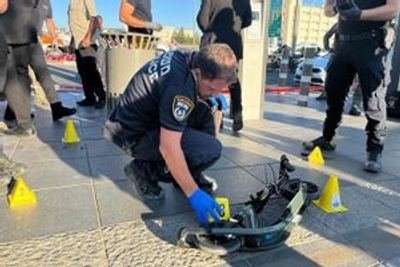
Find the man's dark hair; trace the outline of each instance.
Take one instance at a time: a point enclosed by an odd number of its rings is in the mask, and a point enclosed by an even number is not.
[[[226,80],[228,82],[232,83],[236,82],[237,78],[238,70],[238,64],[234,53],[228,45],[224,44],[211,44],[213,45],[206,46],[200,49],[200,51],[195,54],[193,60],[193,67],[201,70],[201,73],[204,78],[209,80],[222,79]]]

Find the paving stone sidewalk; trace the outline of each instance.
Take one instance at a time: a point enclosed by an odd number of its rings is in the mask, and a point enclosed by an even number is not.
[[[218,257],[193,249],[183,249],[175,246],[178,230],[184,226],[193,226],[197,224],[185,197],[171,185],[163,185],[166,190],[166,201],[157,205],[143,203],[138,197],[132,184],[127,180],[122,171],[124,165],[131,159],[101,136],[101,128],[107,112],[88,108],[79,108],[78,113],[73,119],[81,140],[78,145],[64,146],[61,142],[64,132],[65,121],[53,123],[48,109],[35,106],[37,136],[27,138],[2,137],[5,153],[15,160],[26,164],[30,167],[24,178],[38,196],[38,204],[35,209],[10,210],[4,195],[0,197],[0,266],[400,266],[400,121],[388,121],[389,132],[383,159],[385,169],[380,175],[367,174],[362,170],[365,144],[365,118],[345,116],[337,137],[338,151],[326,155],[326,166],[316,169],[309,166],[301,157],[301,142],[319,136],[324,117],[324,104],[315,101],[312,96],[309,109],[296,106],[296,95],[280,95],[268,94],[266,98],[264,120],[246,122],[246,126],[239,136],[232,135],[230,129],[224,129],[220,136],[224,145],[223,156],[206,174],[217,179],[220,185],[216,195],[228,197],[234,207],[248,200],[249,194],[257,192],[273,174],[272,169],[277,169],[280,155],[286,153],[297,169],[294,175],[323,186],[331,174],[339,174],[342,198],[349,211],[339,215],[327,215],[311,205],[307,210],[300,225],[296,226],[284,247],[270,251],[254,253],[237,253],[224,257]],[[63,102],[71,106],[81,97],[80,93],[62,93]],[[2,102],[1,111],[5,108]]]

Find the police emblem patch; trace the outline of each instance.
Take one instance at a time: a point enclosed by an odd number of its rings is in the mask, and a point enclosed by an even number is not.
[[[175,96],[172,107],[172,112],[174,117],[176,121],[181,122],[185,121],[187,119],[194,108],[195,105],[194,105],[193,101],[188,98],[184,96]]]

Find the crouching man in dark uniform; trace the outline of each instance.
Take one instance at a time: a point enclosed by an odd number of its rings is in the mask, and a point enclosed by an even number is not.
[[[145,65],[135,74],[104,127],[104,133],[107,138],[122,148],[134,157],[133,161],[125,167],[125,173],[134,183],[139,194],[145,199],[161,199],[164,195],[163,189],[159,186],[159,182],[176,182],[188,198],[201,223],[206,224],[208,215],[213,216],[218,222],[219,218],[220,206],[204,191],[209,191],[213,185],[205,179],[202,172],[213,164],[219,159],[222,147],[220,142],[214,137],[215,129],[211,110],[204,101],[217,94],[236,80],[238,67],[236,58],[232,50],[226,44],[216,44],[204,48],[194,54],[177,50],[165,53]]]
[[[386,33],[385,24],[396,16],[399,8],[399,0],[336,0],[327,0],[325,6],[325,14],[330,17],[334,16],[339,13],[337,36],[334,51],[327,68],[327,77],[325,85],[327,96],[327,116],[324,123],[323,135],[315,140],[302,143],[305,148],[311,150],[317,146],[324,150],[335,150],[335,145],[332,141],[336,129],[341,121],[345,100],[355,75],[358,74],[359,80],[361,86],[366,117],[368,122],[366,127],[367,135],[367,159],[363,170],[374,173],[381,172],[381,157],[383,149],[384,137],[386,133],[386,107],[385,98],[387,86],[390,81],[391,60],[387,56],[387,51],[384,41]]]

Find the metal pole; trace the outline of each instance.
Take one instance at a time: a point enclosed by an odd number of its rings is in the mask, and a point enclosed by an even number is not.
[[[287,47],[286,46],[283,50],[282,48],[282,58],[280,66],[279,75],[279,86],[286,86],[287,84],[288,75],[289,55],[289,51]]]
[[[307,107],[308,105],[308,98],[310,87],[311,82],[313,65],[314,49],[310,47],[306,47],[305,50],[305,56],[304,63],[302,69],[302,75],[300,83],[300,94],[298,98],[298,105],[301,106]]]

